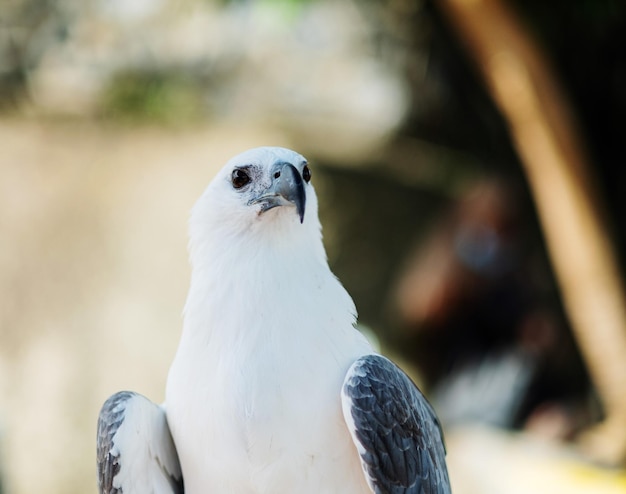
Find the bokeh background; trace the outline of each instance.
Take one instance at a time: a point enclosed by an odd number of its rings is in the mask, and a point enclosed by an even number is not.
[[[0,0],[0,493],[9,494],[95,492],[95,425],[100,404],[116,390],[133,389],[161,402],[168,367],[176,349],[189,276],[186,225],[189,210],[215,172],[230,156],[257,145],[284,145],[300,151],[312,164],[330,263],[356,301],[362,328],[410,372],[436,406],[446,431],[451,476],[455,493],[626,493],[626,313],[623,287],[626,196],[626,4],[620,0],[390,0],[275,0],[251,1],[169,0]]]

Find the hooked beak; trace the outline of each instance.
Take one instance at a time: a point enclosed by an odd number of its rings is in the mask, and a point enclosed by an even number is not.
[[[305,210],[306,197],[303,180],[297,169],[291,163],[280,163],[275,165],[272,171],[272,183],[261,195],[251,200],[248,204],[261,204],[261,213],[265,212],[278,206],[295,205],[301,224],[303,221]]]

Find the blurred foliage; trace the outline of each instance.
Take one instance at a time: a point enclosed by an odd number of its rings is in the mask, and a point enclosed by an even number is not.
[[[0,110],[15,109],[28,95],[28,73],[39,65],[46,52],[52,47],[66,39],[69,27],[82,10],[81,4],[65,0],[11,0],[0,2]]]
[[[205,113],[205,106],[203,102],[203,88],[198,80],[187,75],[173,71],[164,71],[128,70],[115,75],[104,90],[101,102],[101,115],[106,118],[136,122],[152,122],[169,124],[190,122],[202,118]]]

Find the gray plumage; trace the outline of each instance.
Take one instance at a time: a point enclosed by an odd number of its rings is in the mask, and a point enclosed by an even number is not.
[[[377,494],[446,494],[451,492],[445,461],[445,449],[442,432],[434,410],[410,378],[394,364],[384,357],[377,355],[368,355],[357,360],[350,369],[343,386],[342,399],[347,422],[351,425],[350,429],[362,461],[363,468],[371,488]]]

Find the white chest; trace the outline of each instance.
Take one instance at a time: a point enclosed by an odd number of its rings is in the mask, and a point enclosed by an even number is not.
[[[187,493],[194,494],[205,492],[230,494],[259,493],[368,493],[355,449],[342,416],[340,402],[340,390],[347,367],[364,351],[358,344],[351,350],[338,354],[329,351],[321,353],[302,347],[303,352],[293,347],[290,354],[269,343],[231,357],[208,353],[199,358],[188,353],[183,361],[178,355],[170,371],[167,396],[168,419],[180,457]]]
[[[211,251],[204,271],[194,272],[186,308],[185,327],[168,379],[166,402],[168,422],[179,454],[187,494],[360,494],[369,492],[357,453],[341,412],[341,389],[347,369],[357,358],[372,351],[368,343],[353,327],[355,310],[351,299],[329,270],[325,260],[312,255],[307,245],[283,247],[271,243],[263,255],[244,249],[246,244],[239,244],[240,252]]]

